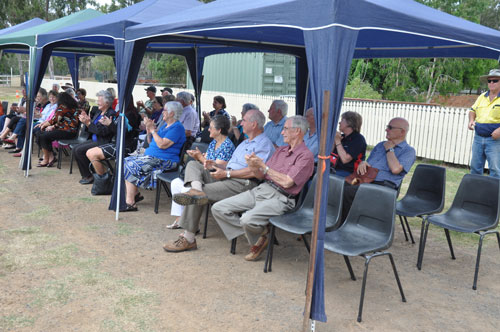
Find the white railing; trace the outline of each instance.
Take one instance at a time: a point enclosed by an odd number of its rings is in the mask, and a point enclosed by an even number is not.
[[[0,75],[0,86],[11,86],[11,79],[12,79],[11,75]]]
[[[363,118],[362,134],[366,137],[367,144],[372,146],[385,139],[385,127],[392,117],[405,117],[410,123],[410,130],[407,140],[416,150],[418,157],[462,165],[470,165],[473,132],[467,130],[468,116],[468,109],[460,108],[451,108],[429,105],[380,101],[358,100],[346,99],[343,104],[342,111],[355,111],[361,114]],[[279,97],[271,96],[231,93],[223,92],[203,91],[201,97],[201,111],[209,111],[213,109],[212,105],[213,97],[217,95],[224,96],[227,106],[227,110],[230,114],[240,118],[241,106],[245,103],[252,103],[258,106],[267,117],[271,102]],[[88,98],[94,99],[97,92],[108,87],[117,88],[116,84],[81,81],[80,86],[86,89]],[[134,100],[145,100],[146,96],[143,85],[135,85],[133,92]],[[294,114],[295,108],[295,98],[283,98],[289,104],[289,114]],[[49,89],[54,81],[45,79],[41,86]],[[174,94],[182,90],[173,88]],[[63,83],[61,80],[56,83]],[[192,93],[192,90],[185,90]]]

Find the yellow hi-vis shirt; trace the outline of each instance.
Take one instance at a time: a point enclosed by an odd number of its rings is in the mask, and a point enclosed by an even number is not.
[[[489,91],[480,95],[470,109],[477,114],[475,119],[476,123],[475,130],[478,135],[485,137],[490,137],[492,132],[496,129],[500,127],[500,92],[493,101],[490,102],[489,95]]]

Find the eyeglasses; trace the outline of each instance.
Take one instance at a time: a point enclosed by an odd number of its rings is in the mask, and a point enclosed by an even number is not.
[[[399,129],[403,130],[404,129],[400,127],[396,127],[389,125],[386,126],[386,127],[388,130]]]
[[[487,80],[488,83],[496,83],[500,80],[499,79],[496,79],[492,80]]]
[[[283,130],[286,131],[290,130],[291,129],[296,129],[293,127],[283,127]]]

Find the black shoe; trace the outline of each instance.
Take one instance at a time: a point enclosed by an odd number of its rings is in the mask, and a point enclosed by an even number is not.
[[[143,200],[144,200],[144,196],[143,196],[139,193],[138,192],[135,196],[134,201],[135,199],[135,203],[139,202]]]
[[[122,212],[133,212],[138,211],[138,208],[134,205],[132,205],[126,204],[126,208],[119,211]]]
[[[94,182],[94,179],[92,175],[91,177],[83,178],[79,181],[79,183],[84,185],[91,184]]]
[[[13,150],[8,152],[9,153],[14,154],[15,153],[19,153],[23,150],[19,148],[17,148]]]

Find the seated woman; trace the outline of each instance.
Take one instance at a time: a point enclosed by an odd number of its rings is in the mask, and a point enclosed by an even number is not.
[[[124,174],[126,189],[126,209],[123,211],[137,211],[136,202],[136,198],[140,197],[138,187],[146,189],[153,189],[157,186],[156,175],[162,172],[174,168],[180,160],[179,155],[183,145],[186,140],[185,130],[179,120],[183,112],[183,106],[178,102],[169,102],[164,106],[163,117],[165,124],[158,128],[151,119],[144,118],[149,145],[144,154],[126,157],[124,161]]]
[[[164,104],[163,102],[163,98],[159,96],[157,96],[153,99],[152,110],[151,119],[153,120],[156,125],[158,125],[161,120],[162,117],[161,117],[163,109]]]
[[[362,123],[362,116],[355,112],[349,111],[341,114],[341,120],[339,123],[339,131],[337,131],[335,138],[335,145],[331,154],[331,167],[335,169],[335,174],[344,177],[348,176],[356,170],[358,164],[365,159],[366,149],[366,142],[364,136],[360,134],[360,131]]]
[[[78,109],[80,113],[84,112],[88,114],[89,114],[90,109],[90,105],[88,101],[86,99],[86,90],[82,88],[80,88],[76,90],[76,95],[77,99]]]
[[[38,144],[40,151],[41,147],[39,140],[39,135],[41,131],[40,126],[46,121],[52,119],[58,106],[57,102],[58,98],[58,93],[54,90],[50,90],[48,94],[49,103],[45,107],[41,112],[41,116],[37,121],[33,128],[33,135],[37,144]],[[40,161],[44,159],[41,157]]]
[[[228,133],[230,126],[229,120],[224,115],[217,115],[211,121],[209,127],[210,137],[213,139],[204,155],[198,149],[194,150],[188,150],[187,152],[194,160],[193,162],[198,162],[204,164],[206,160],[215,160],[215,163],[225,169],[228,161],[230,160],[235,149],[234,143],[228,137]],[[170,229],[176,229],[180,228],[178,222],[184,207],[172,201],[171,210],[171,215],[176,217],[175,221],[166,227]],[[180,178],[175,178],[171,184],[171,191],[172,195],[183,192],[187,192],[190,188],[188,187],[184,187],[184,181]]]
[[[113,137],[112,142],[96,147],[89,149],[86,154],[93,166],[96,173],[100,175],[105,175],[106,170],[101,161],[106,160],[114,160],[116,155],[116,138],[118,123],[121,119],[118,115],[113,122],[110,118],[102,118],[100,121],[101,124],[108,126],[115,136]],[[137,143],[138,130],[142,119],[136,107],[132,96],[128,107],[125,111],[125,124],[127,128],[125,135],[125,147],[124,156],[126,157],[136,149]]]
[[[78,166],[82,179],[78,182],[81,184],[89,184],[93,182],[93,177],[89,169],[90,160],[87,158],[86,153],[91,148],[110,142],[114,134],[109,127],[101,123],[99,120],[109,118],[113,120],[117,113],[112,109],[113,99],[112,95],[107,90],[102,90],[97,93],[97,104],[99,110],[92,119],[86,112],[81,112],[79,116],[80,121],[86,126],[86,130],[90,135],[90,139],[83,143],[76,145],[73,150],[73,154]]]
[[[40,126],[39,141],[42,148],[43,158],[37,166],[38,167],[53,167],[54,163],[57,161],[53,153],[52,146],[52,141],[63,139],[72,139],[76,137],[79,123],[78,120],[77,104],[76,100],[67,93],[64,92],[59,94],[58,99],[58,106],[52,118],[44,122]]]
[[[203,117],[203,121],[201,124],[202,131],[200,135],[201,137],[201,142],[210,143],[212,140],[208,131],[211,119],[218,115],[225,115],[230,121],[230,117],[226,110],[225,111],[226,105],[225,100],[223,96],[215,96],[213,99],[213,104],[214,110],[208,113],[204,112],[202,113]]]

